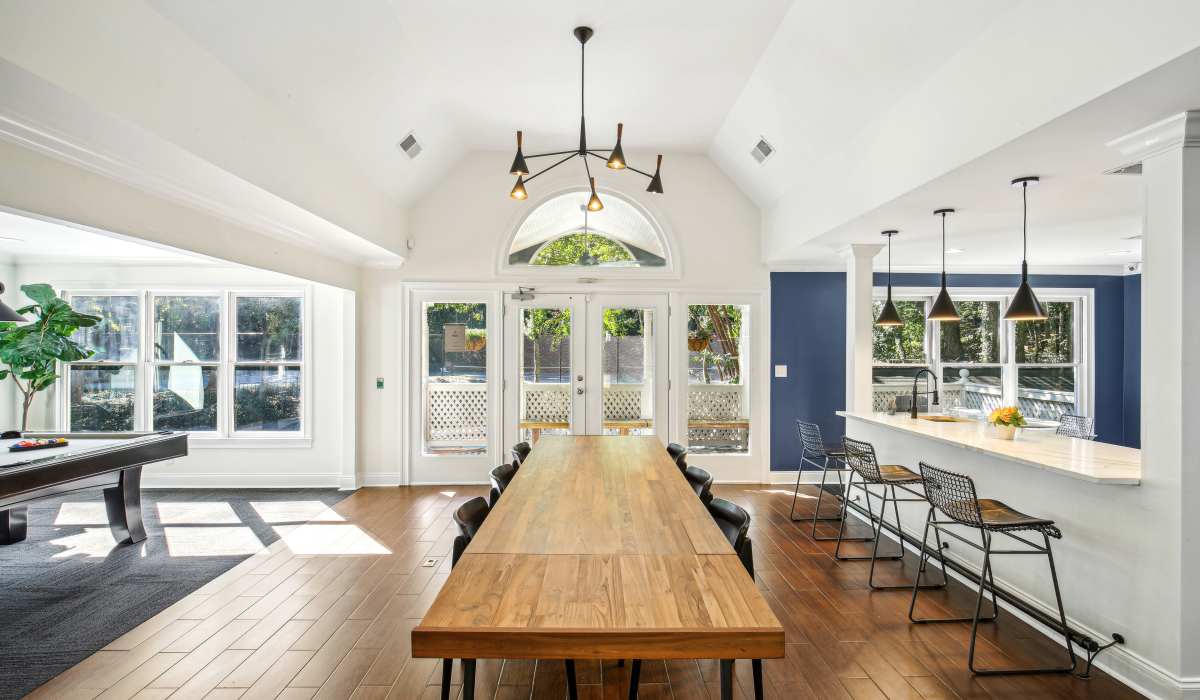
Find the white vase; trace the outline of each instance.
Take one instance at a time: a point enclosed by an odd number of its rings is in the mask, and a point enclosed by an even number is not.
[[[997,439],[1013,441],[1015,439],[1018,428],[1016,426],[998,425],[993,426]]]

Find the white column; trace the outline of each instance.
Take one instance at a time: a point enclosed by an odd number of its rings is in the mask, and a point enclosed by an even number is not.
[[[872,331],[874,319],[872,306],[873,284],[873,258],[885,247],[878,244],[852,244],[845,253],[846,267],[846,409],[850,411],[870,411],[872,404]]]
[[[1141,389],[1142,487],[1145,492],[1148,537],[1163,538],[1171,553],[1156,576],[1163,586],[1158,591],[1172,623],[1162,630],[1165,648],[1147,656],[1163,665],[1176,679],[1200,676],[1200,588],[1195,585],[1200,575],[1200,423],[1200,184],[1200,112],[1184,112],[1109,143],[1124,157],[1124,164],[1141,162],[1144,194]]]

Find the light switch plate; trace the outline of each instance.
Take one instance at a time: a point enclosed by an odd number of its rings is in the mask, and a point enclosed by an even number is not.
[[[788,375],[788,366],[786,365],[778,364],[774,366],[774,378],[786,378]]]
[[[384,378],[378,376],[375,381],[375,385],[377,389],[384,389]]]

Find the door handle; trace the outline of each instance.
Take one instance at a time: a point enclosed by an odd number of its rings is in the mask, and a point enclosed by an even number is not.
[[[579,387],[575,390],[578,395],[583,395],[584,393],[584,389],[583,387]]]

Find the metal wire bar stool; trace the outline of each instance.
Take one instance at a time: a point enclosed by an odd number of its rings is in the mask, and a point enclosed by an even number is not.
[[[941,583],[927,584],[919,583],[926,569],[922,558],[912,584],[894,585],[877,585],[873,581],[877,560],[902,560],[904,553],[902,537],[898,543],[898,550],[896,554],[880,556],[879,548],[888,502],[891,501],[898,535],[903,532],[897,502],[925,502],[926,498],[911,487],[922,483],[921,476],[900,465],[879,465],[873,445],[866,442],[844,437],[843,442],[847,463],[852,472],[847,483],[847,496],[856,476],[860,479],[859,487],[867,494],[867,512],[874,529],[874,543],[871,556],[844,556],[840,554],[849,499],[844,497],[842,501],[842,521],[840,525],[834,555],[837,560],[871,560],[868,583],[871,588],[877,590],[909,590],[913,584],[923,588],[941,588],[947,584],[944,571]],[[870,486],[883,486],[880,496],[882,500],[879,516],[876,521],[871,505]],[[911,495],[910,498],[898,497],[896,493],[897,488]]]
[[[983,553],[983,563],[974,611],[972,617],[919,618],[914,615],[919,589],[913,586],[908,619],[915,623],[972,622],[968,654],[968,667],[973,673],[981,675],[1004,675],[1072,672],[1075,667],[1075,658],[1050,544],[1050,538],[1061,539],[1062,534],[1053,521],[1024,514],[999,501],[978,498],[973,481],[969,476],[955,473],[920,462],[919,467],[928,499],[931,504],[922,540],[921,565],[929,558],[925,543],[930,527],[937,533],[944,533]],[[991,561],[992,554],[1045,554],[1048,561],[1060,619],[1067,648],[1068,663],[1064,665],[998,669],[976,669],[974,658],[979,622],[996,621],[998,610]],[[1027,549],[1001,550],[992,548],[992,533],[1002,534],[1024,545]],[[976,528],[980,533],[982,546],[948,529],[949,525]],[[989,617],[981,617],[984,589],[989,586],[992,590],[992,611]],[[1041,546],[1015,533],[1032,532],[1041,534],[1044,542]],[[937,510],[947,516],[948,520],[936,520]],[[945,563],[942,557],[943,577],[945,573]]]
[[[1093,440],[1097,437],[1094,431],[1094,420],[1083,416],[1072,414],[1064,414],[1059,417],[1060,422],[1056,431],[1056,435],[1077,438],[1088,440]]]
[[[817,536],[817,522],[841,520],[841,507],[837,516],[820,516],[820,509],[826,486],[828,473],[832,470],[837,476],[839,492],[838,498],[843,499],[849,494],[841,474],[850,470],[845,463],[845,451],[840,447],[829,446],[824,443],[819,425],[812,422],[796,420],[797,430],[802,444],[801,465],[797,475],[790,515],[791,521],[798,522],[805,518],[795,518],[795,511],[804,464],[809,464],[821,470],[822,474],[817,500],[811,521],[811,539],[822,541],[831,541],[838,538],[834,536]],[[870,537],[845,538],[845,541],[871,541]]]

